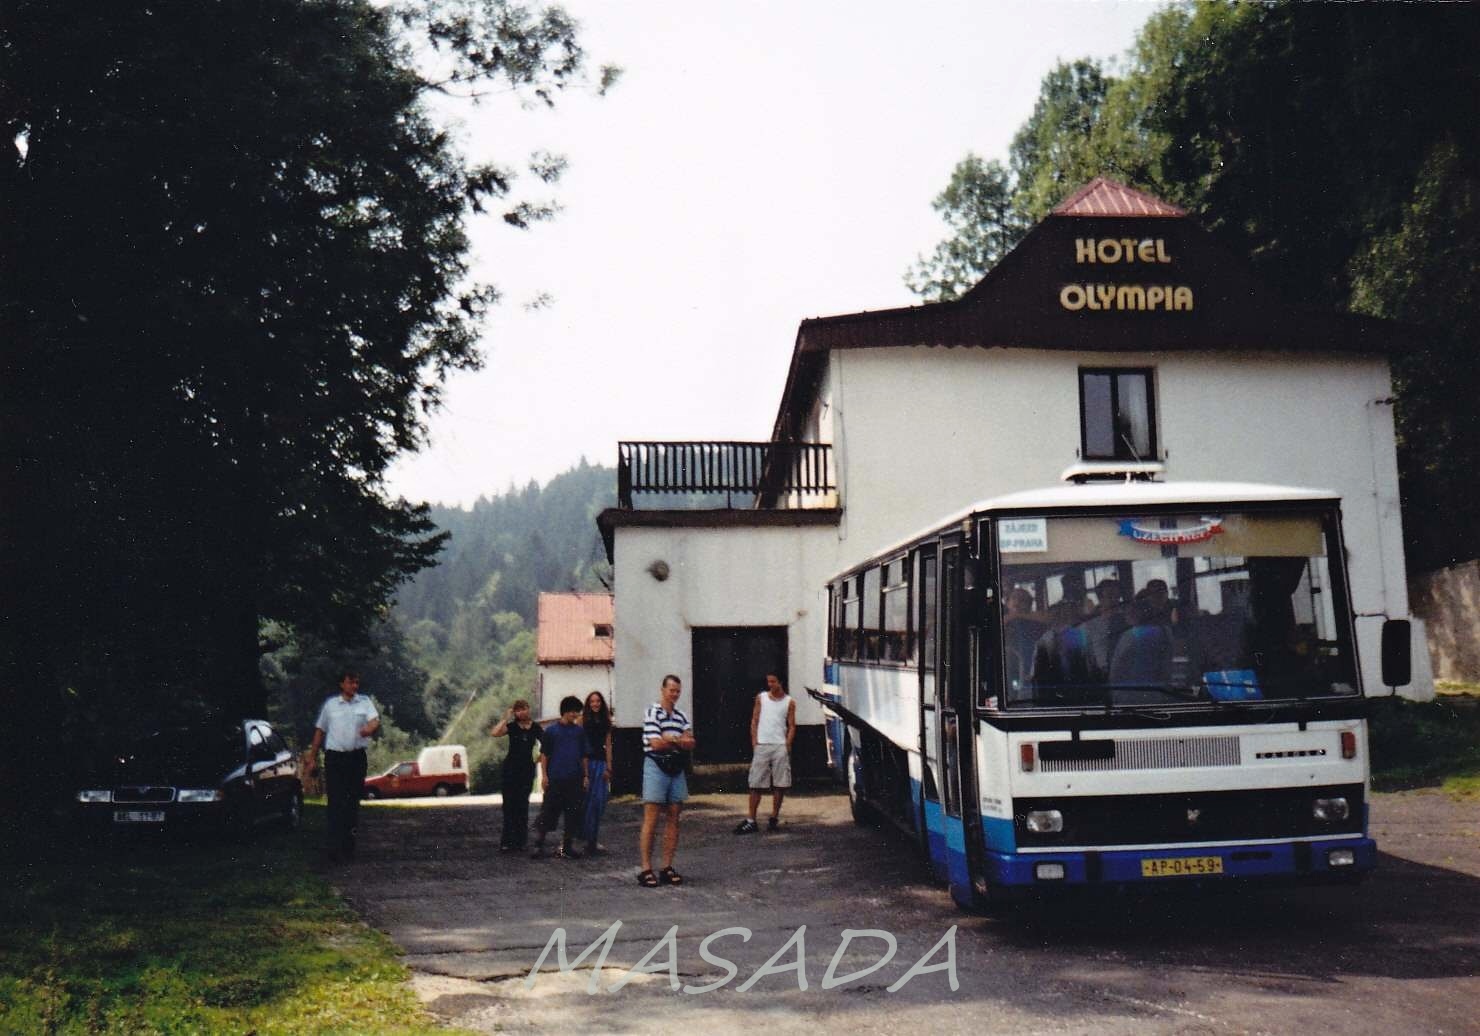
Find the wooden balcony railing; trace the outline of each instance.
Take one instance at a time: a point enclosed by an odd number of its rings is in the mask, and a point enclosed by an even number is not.
[[[631,509],[635,495],[648,494],[690,498],[678,505],[736,508],[783,508],[808,505],[806,498],[821,499],[835,490],[831,461],[831,448],[828,444],[781,442],[620,442],[618,462],[618,506]]]

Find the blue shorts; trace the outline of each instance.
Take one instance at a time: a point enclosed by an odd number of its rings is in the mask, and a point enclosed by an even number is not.
[[[686,774],[682,772],[671,776],[663,772],[654,759],[644,756],[642,797],[643,803],[658,804],[676,804],[685,801],[688,797]]]

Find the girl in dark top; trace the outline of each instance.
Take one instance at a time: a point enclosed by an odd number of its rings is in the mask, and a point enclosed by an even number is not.
[[[529,801],[536,770],[535,757],[542,746],[543,730],[531,719],[529,703],[521,698],[512,704],[501,721],[489,730],[490,737],[510,737],[509,750],[504,760],[502,770],[503,819],[500,852],[519,851],[525,849],[529,827]]]
[[[582,715],[582,721],[586,742],[585,752],[588,763],[589,785],[584,806],[583,832],[588,854],[602,854],[607,850],[598,843],[599,826],[609,798],[612,775],[612,731],[613,719],[605,698],[599,691],[592,691],[587,697]]]

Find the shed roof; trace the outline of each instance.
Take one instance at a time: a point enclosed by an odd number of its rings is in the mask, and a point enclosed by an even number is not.
[[[538,598],[537,664],[581,663],[588,664],[610,664],[613,659],[613,636],[596,636],[596,626],[612,627],[614,613],[613,596],[608,593],[541,593]]]

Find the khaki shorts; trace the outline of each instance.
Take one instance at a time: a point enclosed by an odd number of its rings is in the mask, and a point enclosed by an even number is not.
[[[751,789],[790,788],[792,779],[788,748],[783,744],[760,744],[756,746],[748,778],[748,784]]]

